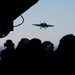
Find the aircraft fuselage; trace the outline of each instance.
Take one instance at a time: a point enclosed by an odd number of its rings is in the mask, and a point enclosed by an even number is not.
[[[46,23],[42,23],[41,26],[42,27],[48,27]]]

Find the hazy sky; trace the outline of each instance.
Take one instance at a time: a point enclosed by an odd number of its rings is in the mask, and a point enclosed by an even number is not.
[[[59,44],[59,40],[62,39],[60,38],[67,34],[74,34],[75,36],[75,0],[39,0],[39,2],[37,3],[28,10],[21,15],[23,16],[25,20],[23,24],[20,26],[16,28],[14,28],[14,31],[11,31],[8,36],[5,37],[0,39],[0,45],[3,46],[3,43],[8,39],[12,39],[15,44],[17,45],[17,43],[21,40],[19,39],[26,37],[24,38],[28,38],[31,39],[35,37],[36,38],[38,38],[42,40],[43,41],[49,40],[50,41],[53,43],[55,44],[53,45],[57,45]],[[50,27],[45,30],[43,27],[43,29],[39,29],[41,28],[36,26],[31,25],[37,23],[35,24],[39,24],[41,20],[42,23],[44,20],[47,24],[51,24],[55,26],[54,27]],[[21,23],[22,20],[21,17],[19,17],[14,21],[14,25]]]

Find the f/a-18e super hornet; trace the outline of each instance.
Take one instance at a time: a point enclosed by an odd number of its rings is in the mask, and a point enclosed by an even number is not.
[[[46,28],[45,29],[49,27],[54,27],[54,25],[50,25],[45,22],[38,24],[33,24],[31,25],[40,26],[40,30],[42,28]]]

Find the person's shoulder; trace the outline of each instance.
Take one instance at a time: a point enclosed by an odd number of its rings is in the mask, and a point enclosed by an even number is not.
[[[6,49],[2,50],[1,49],[1,53],[7,52],[6,51]]]

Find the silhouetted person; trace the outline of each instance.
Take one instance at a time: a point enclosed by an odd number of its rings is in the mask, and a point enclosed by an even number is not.
[[[71,62],[71,64],[75,63],[75,36],[73,34],[70,34],[66,35],[60,39],[60,42],[58,47],[56,51],[54,51],[54,55],[53,53],[54,56],[54,59],[53,59],[55,63],[64,64],[70,64]]]
[[[0,65],[1,63],[1,51],[0,53]]]
[[[42,44],[41,40],[37,38],[34,38],[30,40],[29,43],[28,49],[29,55],[29,63],[32,65],[40,65],[42,62]]]
[[[42,45],[43,49],[44,52],[46,56],[48,56],[53,52],[54,48],[53,42],[52,44],[50,41],[44,41]]]
[[[13,44],[12,39],[11,41],[10,39],[5,42],[7,43],[4,43],[4,45],[6,48],[6,49],[1,51],[1,60],[3,64],[14,64],[15,60],[15,53],[14,42]]]
[[[49,65],[50,64],[50,60],[52,53],[54,49],[54,44],[52,42],[48,41],[44,41],[42,44],[43,51],[44,55],[44,62],[43,60],[44,64],[45,65]]]
[[[17,47],[16,50],[16,58],[17,64],[22,65],[24,65],[27,60],[26,60],[28,55],[28,51],[27,51],[29,40],[28,38],[22,38],[19,42]]]

